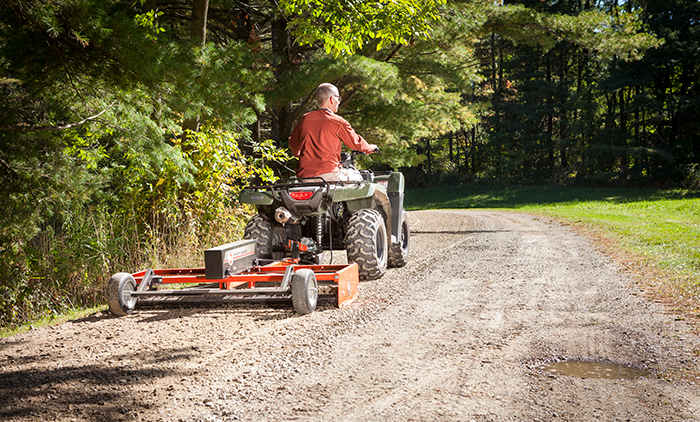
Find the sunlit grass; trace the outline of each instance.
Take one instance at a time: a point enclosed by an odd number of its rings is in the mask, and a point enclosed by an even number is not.
[[[541,206],[525,206],[521,210],[563,219],[581,224],[598,231],[605,236],[615,239],[621,247],[635,254],[642,255],[657,264],[673,278],[680,279],[681,285],[676,286],[686,295],[697,296],[700,292],[700,216],[697,211],[700,207],[700,198],[682,200],[670,199],[659,199],[651,201],[614,202],[594,201],[583,204],[552,204]]]
[[[473,187],[444,187],[415,190],[408,189],[406,193],[406,205],[408,209],[488,208],[497,209],[508,209],[546,216],[568,222],[612,241],[625,252],[640,257],[656,266],[663,271],[670,287],[666,292],[687,299],[700,300],[700,192],[680,190],[589,188],[550,186],[477,186]]]
[[[31,323],[27,323],[17,327],[9,328],[0,328],[0,338],[5,338],[32,330],[59,324],[63,322],[83,318],[96,313],[99,312],[107,311],[107,304],[83,309],[78,309],[58,315],[53,315],[47,316]]]

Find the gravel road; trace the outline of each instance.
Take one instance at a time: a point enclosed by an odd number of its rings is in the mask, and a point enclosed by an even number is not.
[[[297,316],[289,306],[229,305],[169,308],[137,307],[135,314],[117,319],[106,312],[0,340],[0,420],[7,421],[441,421],[700,421],[700,341],[697,321],[687,320],[660,304],[648,300],[633,277],[624,273],[608,258],[595,251],[591,243],[567,227],[544,219],[513,213],[471,210],[467,211],[422,211],[409,213],[411,229],[411,258],[406,268],[390,269],[382,279],[360,284],[360,300],[344,310],[324,305],[308,316]],[[630,379],[584,378],[546,371],[544,365],[562,360],[616,364],[646,371],[646,376]]]

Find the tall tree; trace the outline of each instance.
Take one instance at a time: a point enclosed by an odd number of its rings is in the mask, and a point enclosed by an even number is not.
[[[194,45],[200,48],[204,47],[206,43],[207,21],[209,2],[209,0],[193,0],[191,19],[190,33]],[[196,116],[185,119],[182,126],[183,131],[198,131],[200,124],[200,116],[196,114]]]

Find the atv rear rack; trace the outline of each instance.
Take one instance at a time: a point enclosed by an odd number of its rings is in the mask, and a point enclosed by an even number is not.
[[[274,191],[280,189],[314,187],[329,187],[332,185],[355,185],[369,182],[364,180],[360,181],[327,181],[321,177],[314,177],[302,179],[292,178],[280,179],[273,183],[266,185],[249,186],[245,189],[258,190],[269,190]]]

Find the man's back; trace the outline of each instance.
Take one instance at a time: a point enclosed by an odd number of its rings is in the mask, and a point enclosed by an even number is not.
[[[295,156],[300,157],[296,168],[297,176],[301,178],[308,178],[335,171],[340,167],[340,155],[343,143],[350,149],[370,153],[374,150],[362,137],[358,135],[347,121],[330,110],[323,108],[304,114],[295,128],[289,140],[290,149]]]

